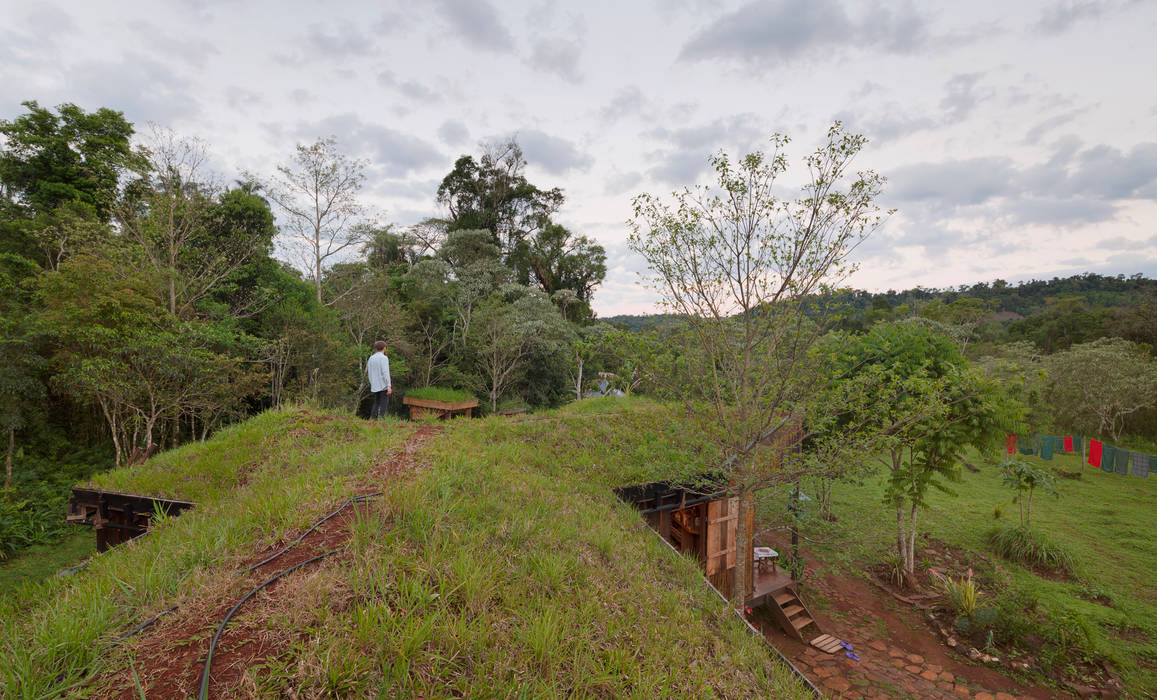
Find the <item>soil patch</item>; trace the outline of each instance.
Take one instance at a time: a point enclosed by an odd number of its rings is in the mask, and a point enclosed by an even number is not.
[[[277,558],[243,575],[230,575],[204,589],[131,642],[132,667],[95,681],[108,697],[131,700],[141,697],[169,699],[196,697],[210,641],[222,619],[244,594],[277,574],[322,554],[339,548],[351,539],[351,522],[381,505],[371,502],[354,503],[307,535],[301,542]],[[210,698],[253,694],[254,688],[245,689],[247,671],[288,651],[296,636],[272,632],[264,622],[268,611],[293,604],[295,590],[306,577],[321,575],[345,554],[340,552],[291,573],[267,586],[237,611],[220,637],[214,653],[209,688]],[[372,467],[358,496],[381,490],[382,483],[417,468],[415,456],[427,439],[442,428],[433,426],[415,430],[400,450],[391,453]],[[241,569],[260,563],[291,540],[250,556]]]
[[[804,577],[803,598],[822,631],[849,643],[858,661],[843,652],[829,655],[787,636],[768,612],[758,611],[754,623],[774,645],[831,698],[891,698],[896,697],[993,699],[1070,697],[1060,691],[1013,679],[995,668],[971,662],[967,657],[948,648],[918,606],[920,601],[901,602],[890,592],[861,578],[809,571]]]

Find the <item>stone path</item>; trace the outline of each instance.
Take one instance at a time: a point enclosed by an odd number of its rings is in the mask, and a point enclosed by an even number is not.
[[[1027,696],[1016,696],[1008,693],[979,688],[955,676],[940,665],[928,662],[920,655],[907,652],[879,640],[870,640],[860,644],[850,640],[859,661],[852,660],[843,653],[827,654],[811,647],[803,651],[803,658],[794,660],[795,665],[830,697],[850,700],[906,697],[952,699],[967,698],[977,700],[1028,700]]]

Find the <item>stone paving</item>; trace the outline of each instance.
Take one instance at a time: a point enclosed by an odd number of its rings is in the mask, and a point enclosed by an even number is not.
[[[861,645],[850,640],[860,661],[851,660],[843,652],[828,654],[810,647],[802,652],[803,658],[794,660],[795,665],[830,697],[851,700],[905,697],[924,698],[991,700],[1027,700],[1029,696],[1017,696],[1004,692],[980,688],[958,677],[938,664],[928,662],[920,655],[908,652],[879,640],[871,640]]]

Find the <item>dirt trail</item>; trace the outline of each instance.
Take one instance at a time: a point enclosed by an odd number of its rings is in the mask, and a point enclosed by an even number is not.
[[[242,576],[229,575],[208,590],[202,591],[133,641],[133,667],[96,681],[94,687],[104,687],[108,696],[124,700],[135,700],[143,694],[150,699],[189,698],[197,695],[211,637],[226,614],[244,594],[280,572],[347,543],[351,536],[350,523],[376,506],[373,502],[353,503],[312,532],[288,552]],[[282,655],[294,641],[291,636],[271,633],[254,615],[246,615],[246,607],[261,610],[277,609],[279,600],[289,601],[293,585],[311,576],[326,576],[325,564],[343,556],[341,552],[296,571],[266,587],[236,613],[220,638],[214,654],[209,689],[210,698],[252,696],[256,689],[243,687],[246,670]],[[416,456],[428,439],[443,429],[439,426],[418,427],[399,450],[392,452],[370,469],[362,487],[349,496],[366,495],[381,490],[383,483],[418,469]],[[252,555],[244,564],[252,567],[276,552],[285,544]]]

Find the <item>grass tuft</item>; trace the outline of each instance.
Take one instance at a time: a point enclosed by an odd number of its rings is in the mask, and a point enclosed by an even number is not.
[[[988,544],[992,551],[1007,560],[1050,571],[1071,575],[1075,570],[1075,562],[1070,552],[1060,544],[1055,542],[1043,533],[1017,525],[997,528],[990,531],[987,535]]]

